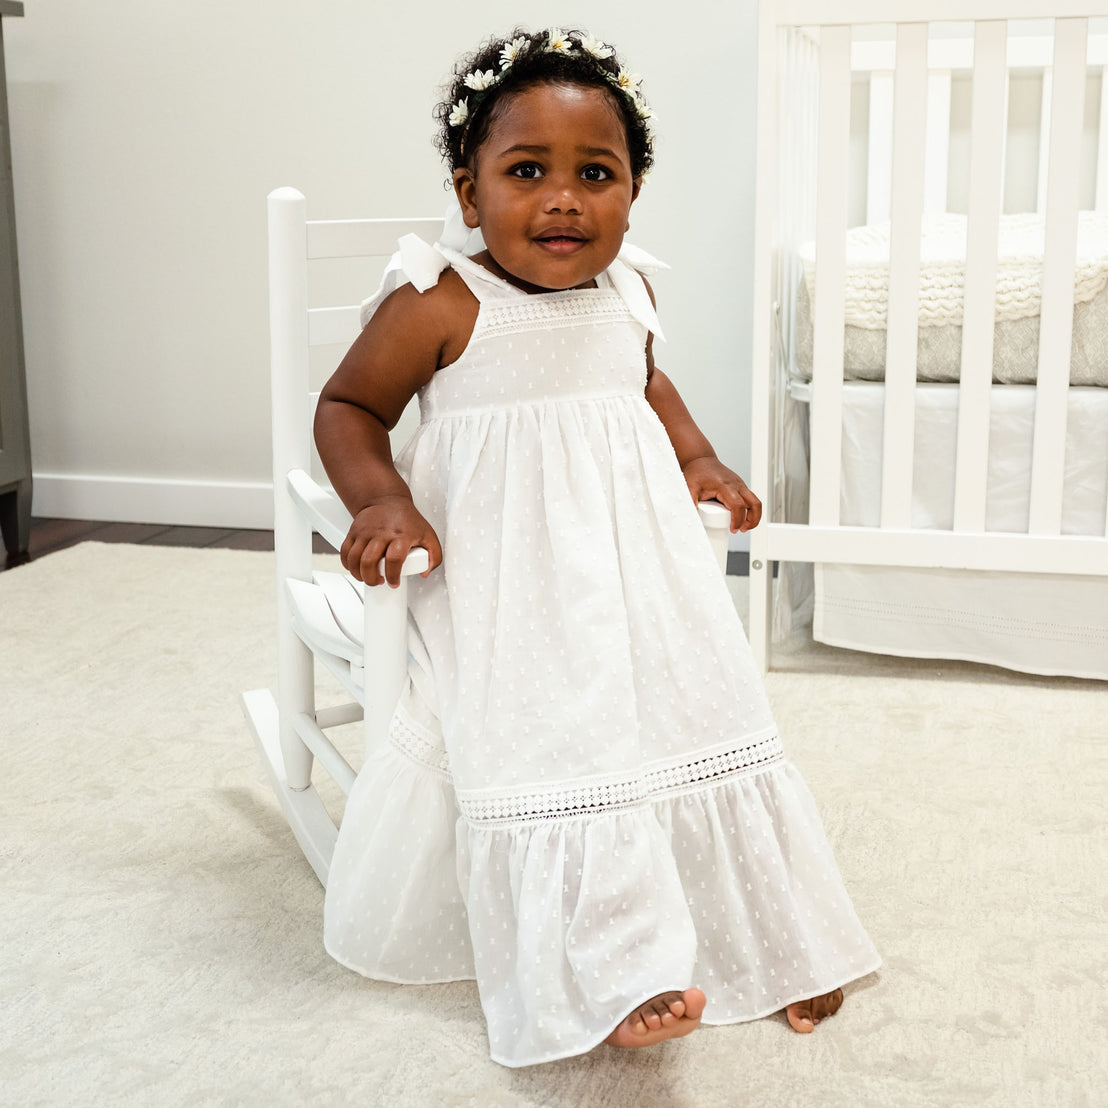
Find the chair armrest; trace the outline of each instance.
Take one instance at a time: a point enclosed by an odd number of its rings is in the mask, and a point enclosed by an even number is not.
[[[302,510],[312,528],[337,550],[341,549],[352,522],[350,514],[335,494],[322,486],[303,470],[295,469],[289,472],[287,477],[290,494]],[[416,547],[409,552],[401,571],[403,575],[419,574],[427,571],[429,564],[429,554],[424,548]]]
[[[711,529],[725,528],[729,529],[731,517],[730,511],[722,504],[716,500],[700,501],[697,506],[702,522],[706,528]]]
[[[726,574],[731,513],[724,505],[714,500],[697,503],[698,511],[721,571]]]

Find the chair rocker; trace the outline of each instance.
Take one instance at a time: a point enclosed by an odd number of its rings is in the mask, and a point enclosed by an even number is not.
[[[366,751],[385,738],[407,671],[407,577],[427,570],[428,552],[415,548],[404,563],[400,588],[366,587],[346,574],[313,571],[313,532],[337,550],[344,540],[352,519],[338,497],[311,476],[312,426],[316,398],[309,386],[309,353],[312,346],[352,343],[360,329],[359,304],[308,308],[308,263],[321,259],[389,257],[401,235],[412,233],[433,242],[442,230],[443,219],[366,219],[335,221],[307,221],[305,196],[293,188],[279,188],[268,195],[269,286],[274,524],[277,586],[278,660],[276,695],[265,689],[242,693],[241,700],[271,785],[296,839],[321,883],[325,886],[338,829],[311,780],[314,763],[324,769],[347,796],[357,774],[326,733],[331,728],[362,721]],[[730,513],[716,502],[698,506],[719,563],[725,569]],[[316,663],[330,672],[351,698],[348,704],[317,709],[315,702]]]

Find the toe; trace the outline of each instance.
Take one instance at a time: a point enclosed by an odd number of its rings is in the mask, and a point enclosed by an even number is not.
[[[814,1022],[818,1023],[820,1019],[834,1014],[841,1005],[843,995],[841,989],[837,989],[832,992],[814,999],[812,1003],[812,1013]]]
[[[788,1021],[795,1031],[802,1033],[809,1033],[814,1030],[815,1021],[812,1014],[811,1001],[805,1001],[787,1006],[786,1013]]]
[[[683,1015],[692,1020],[699,1020],[703,1013],[707,1002],[705,994],[698,988],[694,987],[686,990],[682,995],[681,1000],[683,1007]]]

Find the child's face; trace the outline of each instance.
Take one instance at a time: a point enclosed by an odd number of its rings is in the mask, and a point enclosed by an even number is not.
[[[455,172],[455,186],[467,226],[481,228],[490,259],[503,276],[530,292],[585,287],[610,265],[618,253],[628,224],[629,210],[642,182],[632,176],[624,124],[606,91],[588,86],[537,84],[513,96],[475,154],[472,167]]]

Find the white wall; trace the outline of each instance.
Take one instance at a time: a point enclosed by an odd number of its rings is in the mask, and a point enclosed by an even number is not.
[[[444,172],[432,144],[434,95],[457,54],[512,26],[584,26],[616,44],[645,79],[648,97],[660,117],[657,166],[633,213],[631,238],[673,265],[654,281],[669,343],[659,349],[658,363],[674,378],[720,454],[741,471],[748,465],[750,280],[756,32],[756,0],[726,5],[694,0],[675,10],[654,0],[633,8],[620,1],[489,0],[481,6],[377,0],[218,0],[173,4],[120,0],[107,7],[64,0],[28,0],[25,17],[4,20],[35,484],[35,511],[38,515],[233,526],[270,525],[264,196],[287,183],[307,193],[309,218],[442,212]]]

